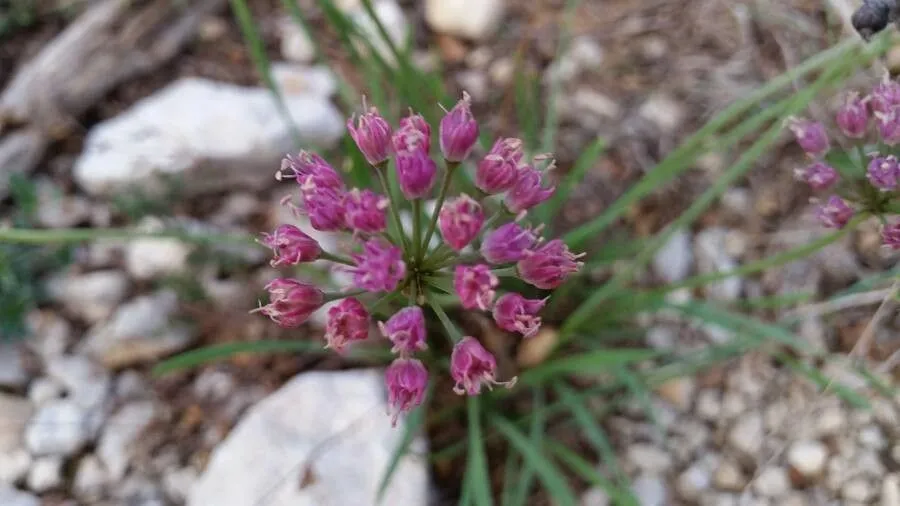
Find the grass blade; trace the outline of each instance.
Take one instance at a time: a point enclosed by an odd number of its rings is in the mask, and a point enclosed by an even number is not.
[[[582,457],[560,443],[551,440],[547,442],[547,447],[558,457],[560,461],[567,465],[574,473],[590,483],[603,489],[610,497],[615,505],[620,506],[639,506],[640,504],[633,494],[630,488],[624,486],[618,487],[600,474],[591,464]]]
[[[527,505],[528,494],[531,489],[535,474],[535,469],[528,462],[524,462],[524,467],[519,476],[517,491],[513,505]],[[545,416],[539,414],[531,419],[530,437],[533,445],[537,448],[541,448],[541,444],[545,425]],[[533,392],[533,397],[534,409],[538,409],[538,413],[543,413],[543,408],[545,404],[545,390],[541,387],[536,387]]]
[[[476,506],[488,506],[493,504],[489,478],[489,474],[482,435],[481,408],[481,398],[477,396],[471,396],[467,398],[468,410],[468,455],[466,473],[466,478],[472,490],[473,501]]]
[[[384,474],[379,485],[376,500],[378,504],[381,504],[385,493],[398,466],[402,458],[407,452],[411,443],[424,424],[425,414],[433,392],[433,383],[430,383],[425,396],[424,402],[411,411],[405,420],[404,431],[400,442],[394,450],[388,463],[387,469]]]
[[[522,456],[524,461],[530,464],[534,469],[554,503],[561,506],[577,506],[577,501],[573,492],[569,486],[564,474],[521,432],[509,421],[499,416],[495,416],[490,419],[492,424]]]
[[[539,214],[542,218],[541,222],[550,225],[551,221],[557,214],[565,201],[568,199],[571,192],[584,178],[587,171],[594,166],[606,150],[607,146],[605,139],[598,138],[590,145],[585,150],[580,156],[570,171],[557,187],[555,194],[549,201],[538,209]]]
[[[522,383],[528,385],[538,385],[554,377],[565,374],[573,374],[596,375],[614,367],[645,360],[659,356],[659,351],[644,349],[605,349],[596,351],[574,355],[552,360],[524,372],[519,378]]]

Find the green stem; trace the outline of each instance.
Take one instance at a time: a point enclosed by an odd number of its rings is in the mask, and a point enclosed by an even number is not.
[[[517,276],[516,267],[512,266],[508,267],[496,269],[491,269],[493,274],[499,277],[513,277]]]
[[[350,259],[337,255],[332,254],[324,251],[322,251],[319,258],[346,265],[355,265],[355,263]]]
[[[427,251],[427,246],[430,242],[435,230],[439,216],[441,210],[451,183],[454,170],[459,166],[459,162],[447,162],[447,166],[436,203],[435,207],[433,211],[430,224],[423,243],[424,250]]]
[[[143,238],[171,238],[201,244],[226,242],[233,243],[258,244],[254,237],[246,235],[208,234],[201,234],[191,233],[181,230],[145,231],[126,228],[100,229],[77,228],[73,229],[39,229],[8,228],[0,230],[0,242],[35,244],[70,242],[84,242],[102,239],[124,239],[129,240]]]
[[[447,332],[452,344],[455,344],[462,340],[463,336],[462,333],[449,318],[446,313],[440,305],[429,299],[429,304],[432,308]]]
[[[409,247],[399,214],[398,208],[394,201],[392,193],[390,191],[385,171],[388,162],[385,162],[374,168],[383,190],[390,202],[390,211],[399,235],[402,246],[405,251],[409,252]]]
[[[365,290],[352,290],[354,291],[342,292],[333,292],[325,293],[324,298],[325,302],[330,302],[341,299],[354,296],[361,295],[368,292]]]
[[[417,198],[413,200],[413,238],[412,257],[419,263],[423,254],[423,251],[428,248],[422,245],[421,240],[421,199]]]

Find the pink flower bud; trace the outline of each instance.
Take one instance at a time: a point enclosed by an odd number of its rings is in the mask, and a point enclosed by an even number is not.
[[[295,155],[287,155],[282,161],[278,177],[294,177],[301,186],[314,187],[328,187],[337,190],[343,190],[344,186],[340,176],[323,158],[314,153],[304,150]]]
[[[355,115],[348,118],[347,127],[351,136],[356,143],[360,151],[371,165],[375,166],[380,164],[389,158],[391,150],[391,128],[387,121],[379,115],[377,109],[373,107],[367,112],[362,114],[357,121]]]
[[[422,309],[417,306],[409,306],[395,313],[386,323],[378,322],[381,333],[393,343],[392,352],[407,355],[427,348],[426,339],[425,318]]]
[[[532,248],[537,240],[537,236],[532,230],[524,228],[514,222],[510,222],[501,226],[487,234],[480,249],[482,256],[489,262],[493,264],[509,263],[518,261],[523,257],[526,250]]]
[[[518,214],[531,208],[545,201],[551,197],[555,190],[553,186],[546,188],[542,187],[542,172],[531,166],[523,166],[518,171],[518,178],[506,195],[504,201],[507,207],[513,214]]]
[[[882,237],[884,245],[895,250],[900,249],[900,222],[897,222],[885,225],[882,231]]]
[[[888,191],[896,189],[898,184],[898,177],[900,177],[900,166],[896,157],[892,156],[884,157],[876,157],[872,159],[867,168],[867,177],[871,184],[880,190],[884,191]]]
[[[321,253],[321,249],[318,243],[313,238],[301,231],[298,227],[288,224],[282,224],[271,234],[264,233],[261,242],[274,251],[274,257],[270,264],[274,267],[299,264],[313,261],[317,259]]]
[[[492,273],[487,265],[481,264],[472,266],[458,265],[455,270],[454,281],[454,287],[464,308],[471,309],[489,310],[496,293],[494,289],[500,284],[497,276]]]
[[[386,210],[389,206],[389,199],[368,189],[362,190],[354,188],[345,194],[344,206],[346,226],[355,231],[373,234],[384,231],[387,226],[387,219]]]
[[[843,228],[850,220],[854,214],[853,210],[842,198],[835,196],[831,196],[825,204],[820,206],[816,212],[817,217],[823,225],[828,228]]]
[[[869,98],[872,110],[877,113],[887,113],[897,106],[900,106],[900,84],[895,81],[891,81],[888,76],[885,76],[885,80],[881,83],[875,86]]]
[[[461,162],[469,155],[478,139],[479,127],[471,111],[471,98],[468,93],[463,92],[461,100],[442,118],[439,128],[439,137],[440,145],[444,158],[451,162]]]
[[[443,205],[439,215],[439,227],[445,242],[454,250],[459,251],[466,247],[479,233],[484,221],[484,215],[481,205],[464,193],[455,199],[448,201]]]
[[[405,197],[410,200],[426,196],[430,191],[435,181],[437,168],[435,163],[424,150],[419,150],[408,154],[398,154],[396,160],[398,179],[401,189]]]
[[[341,354],[348,344],[367,339],[369,330],[370,315],[361,302],[355,298],[351,297],[342,300],[336,305],[329,309],[325,332],[326,348],[332,349]]]
[[[554,289],[564,282],[568,275],[577,272],[584,263],[577,260],[585,254],[576,255],[570,252],[568,248],[562,240],[555,239],[532,251],[526,251],[523,259],[518,262],[517,269],[520,277],[529,284],[542,289]]]
[[[332,231],[343,230],[345,223],[344,192],[329,187],[309,186],[312,182],[308,181],[305,185],[301,186],[301,209],[308,217],[311,225],[315,230],[324,231]]]
[[[900,106],[898,106],[884,113],[880,112],[875,112],[875,121],[877,130],[880,138],[883,143],[892,146],[900,144]]]
[[[797,178],[807,183],[813,190],[821,190],[826,189],[833,185],[838,180],[838,175],[834,168],[820,161],[818,161],[803,169],[798,169],[794,172]]]
[[[455,381],[454,392],[458,394],[479,395],[483,384],[489,388],[495,385],[501,385],[510,388],[517,382],[515,378],[507,382],[499,382],[495,380],[496,368],[496,361],[493,355],[484,348],[478,340],[468,335],[456,344],[451,354],[451,376]]]
[[[422,403],[428,382],[428,373],[421,361],[415,359],[399,358],[394,360],[385,372],[385,380],[388,393],[389,414],[393,425],[395,426],[400,414],[407,413]]]
[[[269,292],[270,303],[255,310],[267,316],[280,326],[286,328],[296,328],[306,321],[310,315],[321,307],[324,302],[324,295],[322,291],[312,285],[291,278],[276,278],[266,285],[265,289]]]
[[[363,252],[351,255],[356,265],[347,269],[353,276],[354,285],[358,288],[372,292],[389,292],[395,290],[398,284],[406,276],[406,266],[403,260],[402,250],[380,239],[374,238],[363,243]]]
[[[788,126],[795,135],[797,142],[804,151],[811,156],[817,157],[823,155],[830,149],[830,145],[828,137],[824,127],[821,123],[793,117],[788,120]]]
[[[836,116],[836,123],[844,135],[851,138],[861,138],[865,136],[867,128],[868,118],[868,111],[866,105],[859,97],[858,93],[852,92],[846,95],[843,105],[839,109]]]
[[[522,140],[514,138],[502,138],[497,140],[492,148],[485,157],[478,165],[475,176],[475,185],[482,191],[488,194],[496,194],[510,189],[518,178],[519,164],[523,156]]]
[[[427,154],[430,150],[430,143],[431,127],[420,114],[412,114],[409,116],[405,117],[400,120],[400,127],[393,135],[393,144],[395,153],[399,154],[407,152],[423,151]]]
[[[494,320],[500,328],[510,332],[518,332],[527,338],[537,333],[541,324],[541,319],[537,314],[544,306],[548,299],[528,299],[516,293],[508,293],[498,298],[493,311]]]

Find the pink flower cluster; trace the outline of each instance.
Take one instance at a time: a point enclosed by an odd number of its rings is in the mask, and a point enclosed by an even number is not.
[[[352,293],[326,293],[309,283],[290,278],[277,278],[266,286],[271,301],[257,310],[285,328],[298,327],[327,302],[336,301],[327,311],[326,347],[340,353],[353,344],[369,338],[374,319],[364,303],[373,294],[409,301],[376,327],[397,356],[384,373],[393,421],[422,402],[429,379],[428,369],[416,354],[428,348],[428,322],[424,306],[445,315],[438,303],[438,287],[451,285],[462,309],[490,312],[498,328],[527,337],[535,336],[541,325],[540,313],[549,298],[530,299],[516,292],[501,293],[500,277],[512,275],[541,290],[554,290],[583,265],[560,239],[545,241],[540,235],[542,227],[527,224],[528,211],[548,199],[556,189],[545,181],[546,169],[527,161],[522,140],[501,137],[475,165],[475,195],[445,195],[454,170],[474,152],[480,131],[466,94],[441,120],[438,127],[438,145],[442,155],[444,180],[432,215],[415,221],[420,230],[408,230],[398,218],[401,204],[410,201],[418,213],[423,199],[430,198],[439,174],[439,165],[431,153],[432,128],[422,116],[412,112],[400,121],[396,131],[373,107],[347,123],[350,135],[380,181],[385,181],[391,161],[405,201],[393,201],[390,195],[363,188],[347,188],[338,172],[319,155],[304,151],[284,159],[277,178],[293,178],[298,185],[297,199],[284,201],[296,214],[306,216],[313,230],[350,233],[355,246],[342,254],[324,251],[318,242],[294,225],[282,224],[259,241],[273,251],[272,267],[286,267],[327,259],[352,276]],[[498,381],[496,359],[474,336],[461,337],[447,318],[438,318],[454,343],[449,367],[458,394],[478,395],[484,386],[511,386],[516,380]],[[434,231],[439,231],[442,245],[430,250],[428,243]],[[502,206],[487,198],[502,194]],[[390,230],[389,223],[393,217],[396,230]]]
[[[826,228],[844,228],[859,211],[883,217],[893,206],[888,205],[897,200],[900,183],[900,163],[897,150],[900,143],[900,83],[886,78],[873,88],[869,94],[862,98],[858,92],[848,92],[835,116],[836,128],[844,139],[838,144],[851,147],[846,151],[834,150],[824,123],[792,117],[788,123],[799,145],[812,161],[809,165],[795,171],[797,178],[808,184],[811,189],[818,191],[833,189],[837,194],[826,197],[816,210],[816,216]],[[884,245],[900,250],[900,221],[889,222],[885,219],[882,235]]]

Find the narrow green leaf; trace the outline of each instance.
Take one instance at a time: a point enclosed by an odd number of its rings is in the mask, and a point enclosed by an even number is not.
[[[519,476],[515,499],[512,504],[519,505],[527,505],[529,493],[531,489],[535,475],[535,468],[525,461],[524,466]],[[537,415],[532,418],[529,434],[532,444],[539,449],[542,447],[542,442],[546,419],[541,415]],[[538,413],[543,413],[543,408],[545,404],[545,397],[546,393],[542,387],[536,387],[533,391],[533,409],[537,409]]]
[[[425,417],[425,413],[430,402],[433,391],[434,384],[432,381],[429,386],[425,396],[424,402],[411,411],[405,420],[402,437],[398,445],[394,448],[386,470],[380,482],[376,498],[377,503],[381,504],[385,493],[398,466],[402,458],[408,451],[410,445],[423,426]]]
[[[548,448],[565,464],[576,474],[590,483],[603,489],[610,497],[616,506],[639,506],[639,502],[628,487],[624,486],[618,487],[603,476],[587,461],[579,455],[558,442],[550,440],[547,444]]]
[[[557,76],[551,80],[549,94],[545,101],[546,107],[544,114],[544,129],[541,147],[543,152],[551,152],[555,150],[557,133],[559,125],[557,106],[562,89],[562,79]],[[560,33],[560,39],[556,61],[560,61],[562,56],[569,50],[572,31],[576,18],[577,7],[581,4],[581,0],[569,0],[565,6],[564,19]]]
[[[508,451],[504,467],[504,484],[502,489],[500,502],[501,506],[515,506],[513,499],[514,484],[518,482],[514,478],[517,473],[518,462],[517,453],[513,451]]]
[[[573,492],[569,486],[565,476],[554,463],[547,458],[540,449],[535,447],[530,440],[511,423],[499,415],[491,416],[491,423],[510,443],[522,456],[524,461],[529,463],[535,470],[554,503],[561,506],[575,506],[578,502]]]
[[[489,506],[493,503],[489,478],[489,473],[482,435],[481,406],[481,398],[477,396],[469,396],[467,400],[468,408],[468,455],[466,473],[466,479],[472,488],[472,495],[476,506]]]
[[[537,210],[543,218],[543,222],[549,224],[552,218],[556,216],[562,206],[568,199],[571,192],[584,178],[588,170],[595,166],[598,161],[605,152],[607,147],[606,141],[602,138],[598,138],[585,149],[566,176],[557,187],[554,196]]]
[[[832,392],[855,408],[862,409],[871,409],[871,405],[867,399],[847,386],[835,380],[824,375],[822,371],[815,367],[800,361],[784,353],[774,353],[777,359],[795,371],[801,374],[821,388],[824,393]]]
[[[658,351],[645,349],[623,349],[600,350],[551,360],[524,372],[519,378],[522,384],[529,385],[538,385],[554,377],[565,374],[588,375],[595,375],[610,371],[613,367],[641,361],[653,358],[659,355]]]

